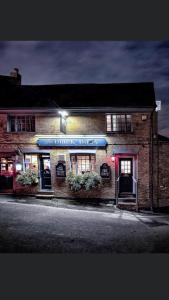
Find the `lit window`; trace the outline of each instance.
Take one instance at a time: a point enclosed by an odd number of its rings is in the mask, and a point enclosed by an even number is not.
[[[2,175],[6,173],[13,173],[13,161],[9,158],[0,158],[0,175]]]
[[[125,161],[121,161],[121,173],[127,174],[131,174],[131,161],[129,160],[123,160]]]
[[[132,125],[131,115],[127,114],[107,114],[106,117],[107,132],[131,132],[132,130]]]
[[[94,171],[95,171],[95,155],[91,154],[86,155],[86,154],[73,154],[70,156],[71,164],[71,169],[74,174],[83,174],[87,172]]]
[[[29,116],[9,116],[9,131],[12,132],[35,132],[35,116],[33,116],[27,115]]]
[[[33,155],[25,154],[25,161],[24,159],[25,167],[26,171],[27,169],[31,169],[37,171],[38,171],[38,160],[37,155]]]

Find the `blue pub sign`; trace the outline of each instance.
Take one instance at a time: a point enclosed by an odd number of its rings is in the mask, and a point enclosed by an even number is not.
[[[105,138],[42,138],[41,140],[41,138],[37,140],[37,145],[41,147],[105,147],[107,144],[107,142]]]

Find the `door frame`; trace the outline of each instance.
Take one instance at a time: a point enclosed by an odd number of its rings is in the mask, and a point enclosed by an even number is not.
[[[119,154],[121,153],[117,154],[115,154],[115,182],[118,179],[119,175],[119,168],[120,158],[125,159],[130,158],[128,159],[132,159],[132,170],[133,176],[136,180],[138,177],[138,156],[137,154],[127,153]],[[134,181],[133,182],[133,192],[131,193],[135,194],[136,193],[136,189]],[[115,186],[116,188],[116,183]]]
[[[12,194],[14,190],[14,181],[15,165],[15,161],[12,157],[8,155],[9,156],[2,154],[1,153],[0,159],[2,158],[6,159],[7,162],[0,162],[0,174],[1,172],[1,165],[4,164],[5,166],[5,170],[6,168],[4,175],[1,175],[5,177],[5,178],[9,176],[10,178],[11,176],[11,185],[13,185],[9,188],[5,188],[1,190],[0,189],[0,193],[4,193],[2,194],[8,193],[6,194],[10,193]],[[8,166],[11,162],[12,164],[12,175],[8,174]],[[10,163],[9,161],[10,159]],[[5,174],[6,172],[6,176]]]
[[[42,168],[41,170],[42,166],[42,163],[43,159],[49,159],[50,161],[50,172],[51,170],[51,161],[50,154],[47,154],[43,153],[39,155],[39,167],[40,183],[40,190],[44,191],[47,190],[52,190],[52,179],[51,182],[51,187],[49,188],[45,188],[41,185],[43,185],[42,172]]]
[[[124,161],[129,161],[131,165],[130,164],[131,168],[131,172],[129,177],[130,177],[129,189],[128,193],[134,194],[133,193],[133,178],[132,180],[133,174],[133,158],[131,157],[120,157],[119,160],[119,176],[122,174],[121,169],[121,162]],[[121,180],[124,180],[120,177],[119,182],[119,195],[123,192],[123,188],[121,185]],[[120,188],[121,186],[122,190]],[[124,191],[124,192],[128,192],[126,191]]]

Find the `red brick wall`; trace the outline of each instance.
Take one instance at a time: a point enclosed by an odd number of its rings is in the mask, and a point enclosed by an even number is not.
[[[132,113],[133,128],[133,132],[125,134],[112,134],[106,135],[105,126],[105,113],[92,113],[94,114],[78,115],[79,116],[71,115],[67,118],[67,134],[81,134],[85,135],[94,134],[105,134],[109,145],[106,150],[97,149],[96,154],[96,171],[99,172],[101,163],[108,161],[111,167],[112,175],[110,181],[104,179],[102,189],[93,193],[86,194],[86,196],[95,197],[101,197],[110,199],[115,198],[115,167],[110,158],[112,154],[113,145],[134,145],[139,146],[138,161],[138,169],[139,189],[138,189],[140,205],[146,206],[150,205],[150,142],[150,113]],[[59,130],[59,117],[52,115],[36,115],[36,133],[7,133],[7,115],[3,114],[0,114],[0,152],[7,149],[16,149],[19,145],[22,149],[30,147],[37,149],[36,143],[39,136],[46,137],[49,135],[57,136],[57,134],[62,134]],[[58,153],[65,153],[66,157],[67,173],[70,167],[69,162],[69,154],[67,149],[51,149],[51,160],[52,182],[53,189],[54,189],[57,196],[70,196],[70,192],[64,180],[56,179],[55,170],[55,166],[57,162]],[[147,114],[147,120],[142,122],[141,118],[141,114]]]
[[[161,207],[165,206],[169,206],[169,142],[160,142],[159,145],[159,171],[158,182],[159,192],[158,196],[159,200],[159,206]]]

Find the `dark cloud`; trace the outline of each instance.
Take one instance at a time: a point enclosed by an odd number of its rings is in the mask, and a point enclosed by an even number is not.
[[[0,43],[0,74],[8,75],[12,67],[18,67],[22,75],[22,84],[42,84],[98,82],[126,82],[153,81],[155,85],[156,98],[162,100],[162,110],[159,115],[159,126],[160,130],[164,130],[169,132],[169,126],[168,122],[169,116],[169,41],[82,41],[31,41],[8,41]]]

